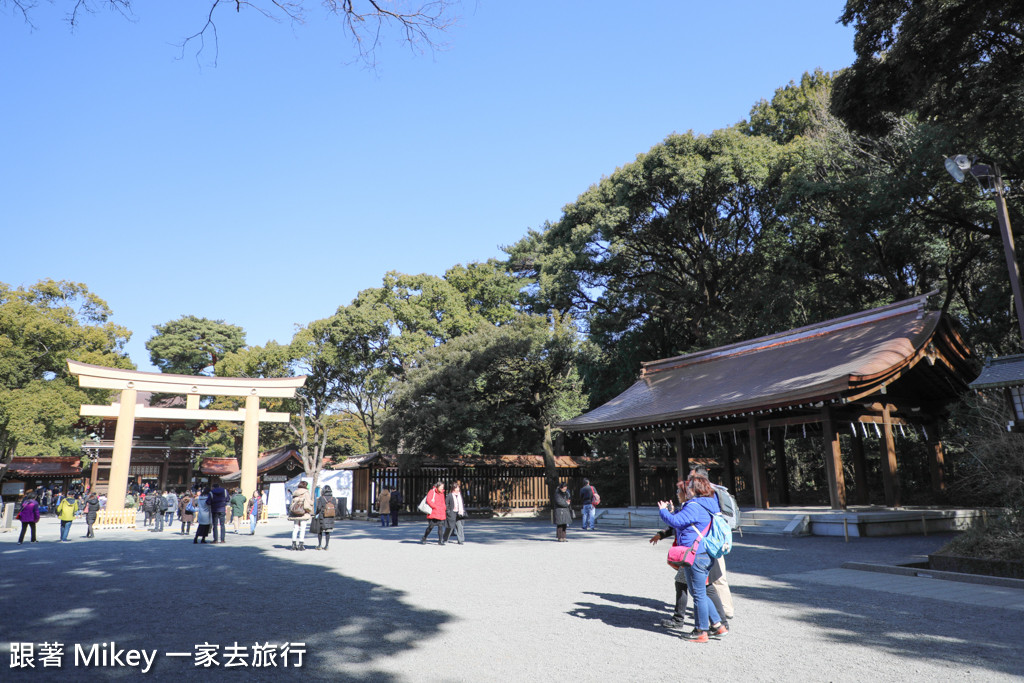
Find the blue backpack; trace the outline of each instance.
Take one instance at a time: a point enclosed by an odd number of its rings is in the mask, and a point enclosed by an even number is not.
[[[732,532],[729,523],[721,513],[716,513],[712,515],[712,522],[705,538],[698,528],[697,532],[703,543],[704,551],[712,558],[720,558],[727,554],[731,551],[732,543]]]

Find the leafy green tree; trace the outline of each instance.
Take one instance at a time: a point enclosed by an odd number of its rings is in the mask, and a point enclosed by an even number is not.
[[[62,281],[44,280],[30,287],[13,289],[0,282],[0,463],[7,463],[15,454],[25,456],[80,455],[79,447],[85,431],[80,428],[79,407],[84,403],[102,403],[109,399],[109,391],[79,389],[75,378],[69,375],[66,361],[70,359],[93,364],[124,368],[133,367],[123,351],[131,332],[110,322],[111,311],[105,302],[87,289],[84,284]]]
[[[1024,7],[1021,3],[968,0],[929,0],[911,3],[906,0],[848,0],[840,21],[856,28],[854,47],[857,61],[837,77],[834,111],[858,132],[879,135],[889,132],[902,115],[915,114],[924,121],[941,123],[949,127],[951,145],[974,143],[978,146],[967,151],[985,154],[1012,173],[1023,173],[1021,151],[1024,138]]]
[[[511,321],[517,313],[523,310],[527,303],[523,289],[530,284],[514,274],[508,269],[507,264],[495,259],[489,259],[486,263],[475,262],[464,266],[460,264],[452,267],[445,272],[444,279],[465,297],[467,307],[470,313],[480,317],[493,324],[500,324]]]
[[[401,381],[382,428],[382,442],[388,448],[410,453],[471,454],[543,453],[550,482],[554,481],[555,466],[552,443],[555,422],[575,416],[588,404],[576,368],[579,345],[575,328],[568,316],[543,316],[520,314],[502,326],[483,324],[475,333],[464,335],[421,353],[416,364]]]
[[[245,346],[245,332],[241,327],[228,324],[221,320],[211,320],[188,315],[154,327],[156,334],[145,343],[150,355],[151,362],[163,372],[195,375],[212,374],[219,360],[229,353],[237,351]]]
[[[535,308],[545,307],[572,313],[606,355],[608,364],[601,383],[608,392],[594,391],[595,401],[624,389],[636,374],[639,361],[669,356],[763,331],[764,319],[746,317],[743,304],[765,263],[759,246],[781,227],[775,210],[781,146],[764,136],[752,136],[735,127],[702,137],[691,133],[672,136],[598,183],[565,208],[560,221],[533,232],[507,250],[511,269],[537,282],[530,290]]]

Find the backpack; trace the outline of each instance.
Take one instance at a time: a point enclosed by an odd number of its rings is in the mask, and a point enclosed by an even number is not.
[[[739,528],[740,524],[740,510],[734,498],[725,487],[714,486],[715,494],[722,514],[729,526],[731,530]]]
[[[326,518],[334,518],[336,515],[336,510],[334,500],[332,500],[326,504],[322,515]]]
[[[702,538],[704,545],[704,551],[712,558],[719,558],[727,554],[731,551],[732,541],[732,531],[727,520],[721,513],[716,513],[712,515],[711,524],[707,531],[707,535]],[[703,536],[699,530],[697,532],[699,537]]]
[[[599,495],[595,488],[591,485],[592,495],[592,505],[595,507],[600,505],[601,500]]]
[[[294,497],[289,508],[289,514],[294,517],[300,517],[306,515],[305,506],[305,497]]]
[[[156,505],[159,511],[164,512],[169,508],[168,503],[166,499],[158,496],[156,501]]]
[[[156,504],[155,497],[148,494],[143,504],[143,509],[147,512],[151,512],[155,511]]]

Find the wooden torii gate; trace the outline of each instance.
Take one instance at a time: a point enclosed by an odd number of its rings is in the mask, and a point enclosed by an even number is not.
[[[69,374],[78,377],[80,387],[120,391],[120,398],[111,405],[82,405],[80,411],[83,416],[117,418],[107,497],[107,511],[120,511],[124,508],[135,420],[211,420],[244,422],[240,485],[247,496],[256,489],[258,448],[258,427],[260,422],[289,422],[289,413],[269,412],[259,407],[259,398],[292,398],[307,376],[280,378],[230,378],[143,372],[105,367],[68,360]],[[157,408],[146,406],[136,407],[137,391],[182,394],[186,395],[186,408]],[[245,408],[236,410],[199,409],[200,396],[228,396],[245,397]]]

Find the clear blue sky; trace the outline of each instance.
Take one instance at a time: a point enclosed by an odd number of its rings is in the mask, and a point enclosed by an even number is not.
[[[844,3],[839,0],[738,0],[733,2],[564,0],[553,2],[470,1],[463,4],[444,51],[416,56],[389,35],[378,52],[376,73],[349,62],[357,55],[339,24],[325,19],[316,0],[306,24],[273,23],[249,11],[219,13],[219,61],[211,65],[212,51],[180,60],[175,44],[202,25],[204,0],[140,3],[132,21],[106,11],[87,16],[73,35],[60,16],[65,0],[38,8],[34,31],[9,12],[0,16],[0,93],[0,241],[0,281],[17,287],[48,278],[81,281],[113,307],[114,321],[134,331],[127,350],[140,369],[152,369],[144,345],[157,325],[189,313],[241,325],[250,344],[290,341],[296,326],[330,315],[364,288],[379,286],[386,271],[441,274],[453,264],[486,260],[549,219],[594,183],[674,132],[707,133],[745,118],[753,105],[807,70],[836,70],[851,64],[853,31],[836,23]]]

